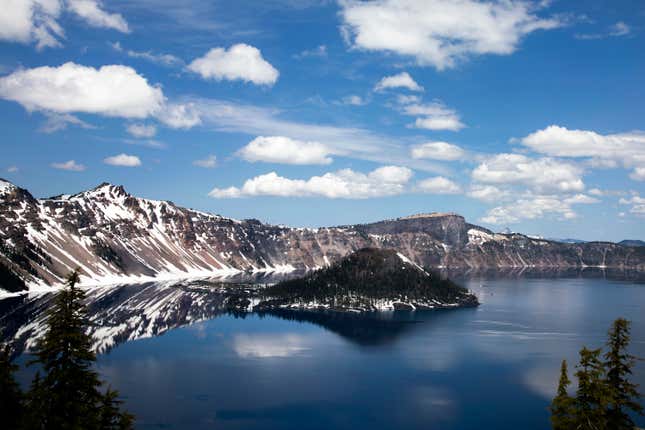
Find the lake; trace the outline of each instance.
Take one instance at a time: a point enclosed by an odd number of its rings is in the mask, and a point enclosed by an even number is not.
[[[619,316],[633,321],[631,352],[645,358],[645,283],[601,277],[511,277],[483,275],[460,280],[479,295],[482,304],[479,308],[437,311],[384,313],[369,316],[318,314],[232,316],[218,311],[219,297],[202,285],[181,287],[165,284],[136,285],[90,292],[92,318],[111,327],[95,329],[99,340],[98,371],[124,397],[127,408],[137,416],[137,428],[184,429],[418,429],[549,429],[548,405],[555,389],[561,360],[566,357],[572,369],[581,346],[602,346],[609,324]],[[47,307],[45,298],[0,300],[1,323],[26,339],[37,327],[38,312]],[[645,387],[645,362],[640,362],[633,379]],[[19,377],[25,384],[32,372],[22,370]],[[644,418],[637,419],[638,425],[645,426]]]

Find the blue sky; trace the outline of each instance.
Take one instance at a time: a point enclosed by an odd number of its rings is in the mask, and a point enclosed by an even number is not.
[[[12,0],[0,14],[0,124],[2,128],[0,175],[42,197],[79,191],[106,181],[124,185],[130,193],[234,217],[298,226],[315,226],[365,222],[422,212],[453,211],[496,231],[504,228],[549,237],[613,240],[644,238],[645,194],[645,6],[639,1],[574,1],[378,0],[373,2],[305,0],[237,1],[97,0]]]

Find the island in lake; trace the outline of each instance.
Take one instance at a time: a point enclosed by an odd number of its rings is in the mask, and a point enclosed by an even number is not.
[[[402,254],[390,249],[362,248],[328,267],[311,272],[300,278],[286,280],[253,292],[253,297],[233,296],[229,298],[230,309],[240,311],[268,312],[277,310],[361,312],[392,310],[440,309],[444,308],[473,307],[479,304],[476,296],[464,288],[445,278],[414,263]]]

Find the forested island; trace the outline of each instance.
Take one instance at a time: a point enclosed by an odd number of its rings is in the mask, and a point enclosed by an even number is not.
[[[325,310],[349,312],[363,312],[389,310],[404,310],[473,307],[479,304],[476,296],[457,284],[415,264],[401,254],[393,250],[369,248],[364,248],[353,253],[328,267],[310,273],[300,278],[283,281],[261,290],[252,307],[252,311],[259,312],[281,309],[308,310]]]

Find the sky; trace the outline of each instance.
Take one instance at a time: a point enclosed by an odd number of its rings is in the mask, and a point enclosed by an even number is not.
[[[42,197],[81,191],[105,182],[123,185],[129,193],[240,219],[253,218],[275,224],[316,227],[368,222],[428,212],[457,212],[471,222],[497,231],[510,230],[543,237],[594,240],[645,239],[645,3],[639,0],[533,1],[505,0],[266,0],[262,1],[142,0],[7,0],[0,13],[0,176]]]

